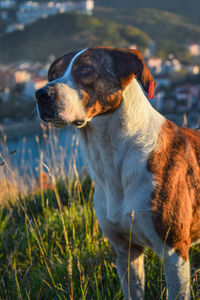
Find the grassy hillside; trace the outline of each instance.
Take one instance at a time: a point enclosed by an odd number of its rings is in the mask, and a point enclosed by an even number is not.
[[[184,16],[189,19],[191,23],[195,23],[195,22],[199,24],[199,19],[200,11],[199,0],[190,0],[192,1],[184,0],[170,0],[166,1],[156,0],[122,0],[124,1],[118,0],[95,0],[95,5],[99,6],[110,7],[114,7],[121,10],[127,7],[131,9],[142,8],[154,8],[178,14]],[[50,0],[38,0],[38,2],[41,2],[48,1]],[[25,0],[18,0],[18,2],[22,2]],[[80,0],[72,0],[72,1],[76,2]],[[66,0],[60,0],[60,2],[64,1]]]
[[[119,299],[123,298],[117,274],[113,250],[99,228],[92,202],[92,187],[90,181],[88,191],[84,188],[86,184],[77,181],[61,184],[57,182],[53,189],[33,194],[25,198],[19,198],[17,203],[10,208],[0,208],[0,271],[1,275],[0,288],[0,299],[104,299]],[[148,300],[165,298],[166,288],[161,261],[157,257],[152,251],[147,248],[145,252],[146,286],[145,299]],[[198,284],[198,272],[200,252],[200,247],[192,247],[190,254],[190,258],[192,266],[191,281],[192,299],[197,300],[200,291]],[[42,197],[44,201],[42,206]]]
[[[90,180],[80,182],[78,178],[76,180],[56,181],[46,190],[40,189],[25,197],[21,196],[15,199],[15,203],[8,208],[0,207],[0,272],[1,276],[0,287],[0,299],[6,299],[113,299],[123,299],[115,263],[115,255],[107,239],[102,233],[99,228],[92,202],[93,186]],[[146,249],[145,254],[146,285],[145,292],[145,299],[149,300],[166,298],[166,286],[161,262],[151,250]],[[198,272],[200,253],[200,247],[196,246],[191,249],[190,258],[192,267],[191,280],[192,299],[197,300],[200,292]]]
[[[61,55],[71,50],[83,48],[96,45],[108,45],[122,47],[126,47],[134,43],[138,44],[142,47],[148,46],[150,39],[147,34],[136,28],[128,25],[123,25],[113,22],[76,14],[64,14],[50,17],[39,21],[26,27],[24,31],[18,31],[5,35],[0,38],[0,63],[26,59],[35,60],[42,60],[47,59],[48,55],[55,54],[56,56]]]
[[[107,7],[113,7],[117,9],[118,11],[127,7],[131,9],[132,10],[139,8],[150,8],[157,9],[170,12],[184,16],[191,23],[195,23],[200,24],[199,20],[200,10],[199,0],[190,0],[192,1],[184,0],[170,0],[166,1],[154,0],[123,0],[125,1],[117,0],[97,0],[95,1],[96,5]]]
[[[176,57],[182,60],[188,60],[188,54],[185,49],[185,45],[189,42],[200,41],[200,25],[196,25],[189,22],[189,21],[185,16],[181,15],[155,8],[143,7],[138,7],[136,8],[131,5],[129,7],[125,5],[122,8],[114,7],[107,8],[102,6],[97,7],[96,14],[99,18],[103,16],[110,18],[115,21],[122,24],[128,24],[136,27],[147,33],[156,43],[157,45],[158,52],[163,58],[168,56],[169,53],[174,53]]]

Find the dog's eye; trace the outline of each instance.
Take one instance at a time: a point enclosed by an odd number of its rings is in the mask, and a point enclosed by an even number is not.
[[[83,68],[79,70],[80,75],[84,76],[91,75],[94,73],[94,69],[90,67],[83,67]]]

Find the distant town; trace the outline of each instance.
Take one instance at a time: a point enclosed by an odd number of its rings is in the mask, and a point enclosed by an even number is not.
[[[89,15],[93,15],[92,14],[94,7],[94,0],[83,0],[79,2],[65,1],[60,2],[58,1],[41,2],[31,1],[26,1],[21,3],[17,3],[17,1],[13,0],[2,0],[0,3],[0,17],[8,23],[8,25],[5,30],[5,34],[17,30],[23,30],[25,26],[32,23],[41,18],[46,18],[51,15],[60,14],[67,12],[77,12]]]
[[[152,42],[149,47],[143,53],[146,61],[157,82],[157,91],[156,96],[152,103],[157,109],[167,114],[183,114],[191,111],[196,116],[195,123],[200,111],[200,83],[195,81],[195,77],[199,76],[200,47],[200,43],[191,43],[186,46],[191,56],[193,56],[198,63],[189,65],[184,65],[174,57],[173,53],[169,55],[168,59],[164,61],[160,58],[155,56],[155,49],[156,45]],[[21,103],[34,102],[34,91],[45,85],[47,81],[47,72],[51,62],[56,58],[52,55],[44,62],[39,62],[23,61],[5,65],[0,65],[0,99],[1,111],[12,99],[17,107]],[[41,18],[46,18],[51,15],[72,11],[74,11],[88,15],[92,15],[94,7],[94,1],[90,0],[75,2],[66,1],[58,2],[53,1],[47,2],[39,2],[27,1],[17,4],[17,1],[11,0],[0,1],[0,15],[3,20],[7,20],[8,25],[5,30],[5,34],[17,30],[23,30],[25,26],[36,21]],[[13,118],[12,115],[6,117],[0,114],[0,119],[3,124],[11,122]],[[184,82],[183,78],[194,78],[194,80]],[[138,45],[130,45],[130,48],[136,49]],[[13,10],[15,10],[15,15],[13,18]]]

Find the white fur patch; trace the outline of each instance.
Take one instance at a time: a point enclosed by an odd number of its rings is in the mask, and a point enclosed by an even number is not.
[[[62,119],[63,120],[67,123],[73,122],[75,120],[84,120],[86,116],[86,114],[83,106],[80,100],[78,92],[73,88],[65,84],[62,84],[61,82],[59,89],[59,97],[63,103],[64,104],[64,108],[59,114]]]
[[[87,48],[83,50],[82,50],[75,55],[71,61],[67,69],[61,78],[60,77],[61,82],[65,82],[67,85],[72,87],[73,89],[74,87],[73,79],[71,74],[73,65],[75,61],[77,58],[78,57],[87,50]]]

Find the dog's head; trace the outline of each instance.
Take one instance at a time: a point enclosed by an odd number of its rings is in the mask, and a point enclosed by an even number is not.
[[[79,51],[72,52],[61,57],[55,60],[50,67],[48,74],[49,83],[45,86],[36,92],[36,95],[40,117],[45,121],[54,123],[57,127],[62,127],[69,123],[78,127],[83,127],[95,116],[111,112],[117,109],[121,102],[123,92],[126,87],[135,76],[141,83],[145,91],[149,92],[150,98],[153,94],[156,83],[146,65],[140,52],[136,50],[95,47]]]

